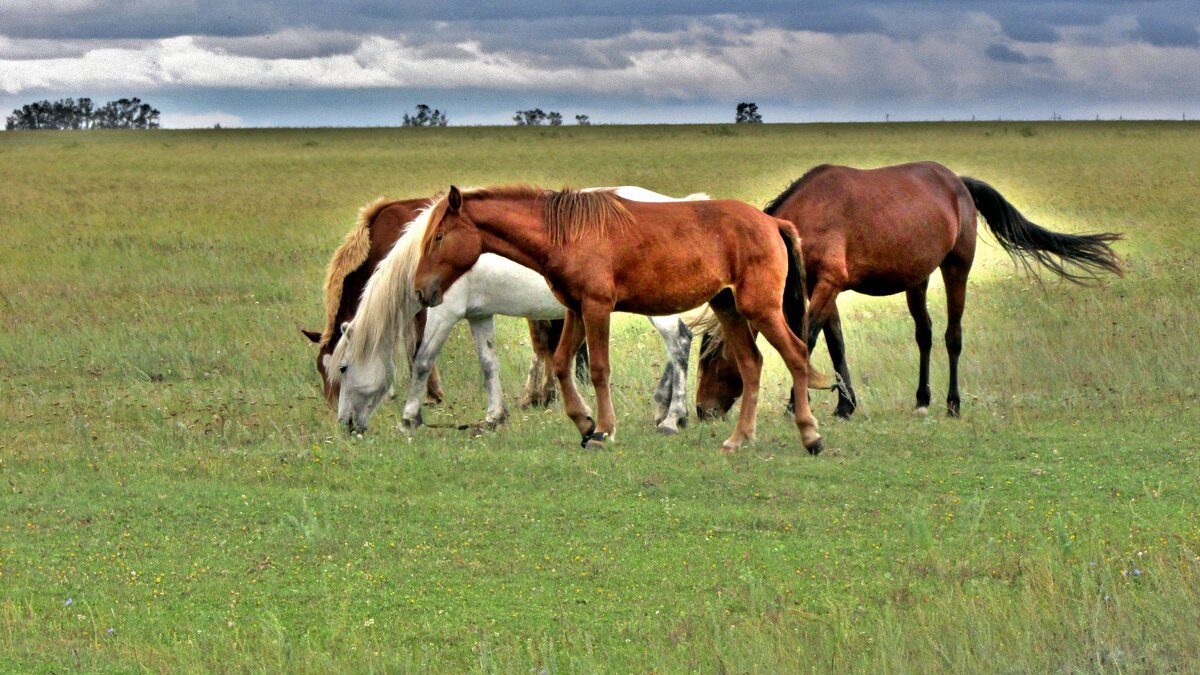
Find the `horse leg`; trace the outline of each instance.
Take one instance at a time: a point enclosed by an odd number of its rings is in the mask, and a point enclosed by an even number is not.
[[[652,399],[655,405],[655,424],[661,431],[661,426],[668,416],[669,408],[674,380],[674,365],[673,361],[668,361],[665,365],[654,392]]]
[[[442,403],[445,397],[440,380],[440,374],[434,364],[426,386],[426,401],[432,403]],[[427,310],[423,309],[416,314],[415,321],[415,334],[417,338],[417,344],[407,346],[406,352],[409,364],[411,365],[416,353],[424,339]]]
[[[654,396],[658,411],[656,423],[659,432],[666,434],[674,434],[687,425],[687,371],[693,333],[679,317],[650,317],[651,321],[662,337],[667,350],[667,363]]]
[[[840,286],[825,278],[819,278],[812,288],[807,309],[807,335],[801,336],[805,341],[807,359],[814,352],[821,334],[830,318],[837,312],[836,299],[841,290]],[[789,398],[789,402],[786,413],[794,416],[797,391],[793,391]],[[802,392],[807,402],[808,396],[808,390],[798,390]],[[839,390],[839,409],[841,409],[841,394]]]
[[[916,412],[922,414],[927,413],[931,398],[931,391],[929,382],[930,356],[932,344],[932,323],[928,313],[926,298],[927,294],[928,278],[916,286],[907,290],[906,295],[908,307],[915,324],[915,338],[919,351],[919,381],[916,393]]]
[[[612,403],[610,383],[611,365],[609,359],[609,341],[611,306],[596,302],[585,303],[582,318],[589,350],[590,373],[596,397],[597,414],[596,427],[585,443],[586,449],[602,449],[605,442],[615,437],[615,411]]]
[[[419,347],[410,368],[410,383],[400,425],[401,429],[410,433],[423,423],[421,412],[422,396],[433,371],[435,359],[443,347],[453,327],[462,316],[455,313],[447,312],[432,308],[427,314],[425,330]]]
[[[574,375],[574,363],[575,355],[585,337],[584,327],[581,319],[575,311],[567,310],[561,337],[554,354],[554,369],[562,394],[565,415],[574,423],[586,442],[596,425],[591,415],[591,411],[581,397],[575,384]]]
[[[958,363],[962,348],[962,332],[961,321],[965,305],[967,280],[971,263],[955,258],[948,258],[942,265],[942,273],[947,295],[947,307],[948,323],[945,338],[949,359],[949,386],[947,400],[947,412],[950,417],[959,417],[961,408],[961,399],[958,384]]]
[[[549,407],[558,397],[558,387],[554,371],[554,353],[561,338],[563,327],[563,319],[538,322],[545,326],[546,334],[546,349],[542,356],[542,379],[540,396],[543,407]]]
[[[507,419],[507,410],[503,401],[503,395],[499,372],[499,361],[495,346],[495,329],[493,317],[489,316],[469,320],[470,329],[473,336],[488,399],[487,410],[483,422],[485,428],[495,428]]]
[[[843,419],[849,419],[857,406],[857,398],[851,383],[851,379],[845,356],[845,347],[841,329],[840,316],[835,303],[834,310],[827,321],[823,331],[833,364],[839,380],[837,387],[838,399],[835,415]],[[809,354],[810,360],[812,355],[811,350]]]
[[[710,306],[720,321],[723,333],[724,347],[737,365],[743,384],[742,400],[739,414],[733,434],[722,445],[722,452],[729,453],[738,450],[744,443],[753,441],[755,435],[758,398],[762,363],[762,356],[755,344],[753,333],[745,318],[730,304],[718,303],[710,301]]]
[[[557,391],[553,384],[554,377],[552,363],[554,349],[551,322],[531,319],[528,323],[533,353],[520,405],[524,408],[535,406],[545,407],[551,403]],[[550,381],[549,396],[545,382]]]
[[[808,355],[807,348],[791,331],[784,316],[781,311],[774,311],[764,316],[753,320],[753,325],[779,353],[791,372],[793,380],[793,395],[796,402],[795,423],[801,434],[803,444],[810,454],[815,455],[821,452],[823,445],[821,437],[817,430],[817,422],[811,411],[807,397],[808,369]]]

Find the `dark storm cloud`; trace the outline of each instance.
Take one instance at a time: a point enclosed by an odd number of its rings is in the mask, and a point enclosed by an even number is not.
[[[232,37],[266,34],[291,29],[394,35],[424,33],[434,21],[483,35],[492,27],[507,26],[529,38],[611,37],[634,29],[669,30],[690,19],[730,14],[780,28],[837,34],[864,33],[890,34],[887,13],[899,11],[951,16],[974,13],[995,17],[1011,39],[1030,42],[1054,42],[1065,26],[1094,25],[1115,16],[1141,16],[1143,39],[1178,45],[1194,36],[1199,4],[1192,0],[1049,0],[1002,0],[998,2],[978,0],[848,0],[834,5],[825,0],[754,0],[740,3],[680,0],[626,0],[577,2],[509,0],[481,3],[470,0],[447,0],[443,2],[319,0],[280,3],[215,0],[203,3],[175,3],[152,0],[82,0],[62,10],[29,0],[16,0],[0,25],[0,34],[18,38],[127,38],[154,39],[185,35]]]
[[[1200,35],[1194,21],[1190,23],[1184,20],[1155,16],[1139,16],[1138,21],[1137,37],[1155,46],[1172,47],[1194,47],[1200,44]]]
[[[246,37],[200,37],[196,39],[197,46],[219,53],[268,59],[301,59],[351,53],[361,45],[362,37],[346,33],[318,33],[310,31],[287,30],[273,35]]]
[[[985,49],[985,54],[996,62],[1016,64],[1043,63],[1049,63],[1050,59],[1043,57],[1031,57],[1019,51],[1013,49],[1003,44],[996,43],[991,45]]]

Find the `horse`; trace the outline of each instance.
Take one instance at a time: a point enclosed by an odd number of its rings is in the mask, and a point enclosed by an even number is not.
[[[866,170],[822,164],[805,173],[765,207],[764,212],[793,222],[804,241],[803,253],[809,299],[806,344],[811,352],[823,331],[836,372],[838,399],[835,415],[848,420],[859,401],[851,384],[836,297],[845,289],[879,297],[905,292],[920,354],[915,411],[927,414],[930,403],[929,364],[933,328],[926,306],[926,292],[931,273],[940,268],[947,297],[948,326],[944,337],[949,357],[948,416],[959,417],[961,410],[958,371],[967,280],[974,258],[979,214],[1003,249],[1031,274],[1036,265],[1080,285],[1096,278],[1100,271],[1123,275],[1122,261],[1109,245],[1123,237],[1120,233],[1078,234],[1055,233],[1028,220],[992,186],[977,179],[957,175],[938,163],[925,161]],[[702,420],[726,414],[743,388],[739,375],[720,346],[716,330],[703,331],[696,413]]]
[[[411,380],[400,427],[410,433],[423,424],[421,396],[436,358],[455,323],[466,318],[474,336],[489,402],[481,427],[494,428],[507,418],[498,372],[493,316],[497,314],[538,319],[561,319],[566,309],[555,299],[542,276],[500,256],[485,255],[446,292],[445,302],[427,311],[423,337],[418,335],[419,326],[410,317],[417,308],[411,301],[411,286],[406,282],[405,249],[420,245],[420,239],[404,234],[368,282],[356,318],[343,327],[344,335],[359,331],[372,336],[361,343],[363,348],[334,353],[332,360],[340,365],[333,379],[341,384],[338,419],[352,428],[366,428],[368,420],[394,378],[394,368],[390,366],[393,347],[390,336],[403,333],[408,344],[421,340],[411,364]],[[668,358],[654,396],[657,408],[656,425],[661,434],[674,434],[687,424],[686,377],[692,334],[686,323],[678,316],[649,317],[651,322],[663,338]],[[637,187],[611,188],[630,199],[648,201],[677,201],[672,198]],[[683,199],[696,199],[707,195],[691,195]]]
[[[428,198],[399,200],[381,198],[360,208],[356,224],[336,250],[328,265],[323,288],[325,317],[324,329],[319,332],[301,328],[302,335],[318,346],[315,365],[322,382],[322,392],[327,403],[336,410],[341,387],[328,376],[332,354],[342,337],[341,325],[352,319],[358,307],[361,294],[370,276],[423,206],[429,202]],[[521,401],[521,407],[548,406],[557,396],[557,386],[550,363],[562,326],[562,320],[552,321],[529,321],[529,327],[534,354]],[[437,368],[432,366],[425,391],[427,400],[440,403],[444,397]],[[418,343],[424,329],[425,313],[423,309],[415,316],[415,333]],[[405,355],[410,363],[416,354],[417,344],[409,344]],[[580,360],[586,373],[586,360]]]
[[[437,201],[421,225],[425,228],[421,245],[413,251],[412,287],[421,306],[438,307],[453,284],[486,253],[495,253],[542,274],[567,311],[562,337],[553,358],[567,416],[581,435],[584,448],[600,449],[612,438],[616,428],[609,381],[609,324],[612,311],[657,315],[679,313],[707,303],[720,321],[746,386],[746,396],[734,432],[721,446],[729,453],[754,439],[757,393],[762,360],[752,338],[751,328],[759,330],[787,363],[796,393],[804,393],[811,379],[802,335],[804,298],[799,235],[790,222],[768,216],[751,205],[732,200],[653,203],[625,200],[611,190],[555,192],[532,186],[501,186],[462,191],[452,185],[447,195]],[[598,419],[593,419],[571,377],[569,357],[585,338],[589,346],[591,378],[596,392]],[[805,396],[797,396],[795,419],[804,447],[814,455],[823,445]]]

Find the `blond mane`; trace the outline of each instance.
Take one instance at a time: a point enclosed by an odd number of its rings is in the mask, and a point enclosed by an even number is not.
[[[607,235],[614,229],[633,224],[634,219],[612,189],[585,191],[565,188],[561,191],[548,193],[545,198],[544,217],[551,244],[560,246],[567,243],[578,241],[589,234]]]
[[[336,328],[336,324],[346,277],[358,270],[368,258],[371,246],[371,224],[380,211],[396,201],[381,197],[359,209],[356,225],[346,236],[334,253],[327,267],[324,288],[325,325],[319,343],[322,348],[331,340]]]
[[[421,210],[386,256],[376,267],[364,288],[356,315],[350,323],[352,335],[343,337],[333,352],[332,363],[341,364],[347,357],[354,362],[375,355],[383,348],[390,352],[384,356],[394,365],[395,338],[402,332],[407,341],[414,338],[415,325],[412,319],[420,308],[412,291],[413,281],[422,251],[422,245],[432,217],[445,200],[437,199]],[[340,381],[340,369],[331,367],[329,374],[331,382]]]

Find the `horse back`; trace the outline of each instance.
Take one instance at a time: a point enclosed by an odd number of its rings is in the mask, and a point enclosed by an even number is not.
[[[826,165],[810,171],[778,205],[774,214],[795,224],[802,238],[805,267],[810,278],[824,276],[843,288],[881,296],[904,291],[928,277],[958,244],[966,222],[963,201],[973,204],[960,179],[946,167],[933,162],[918,162],[873,169]],[[973,242],[973,211],[970,212],[971,233]]]

